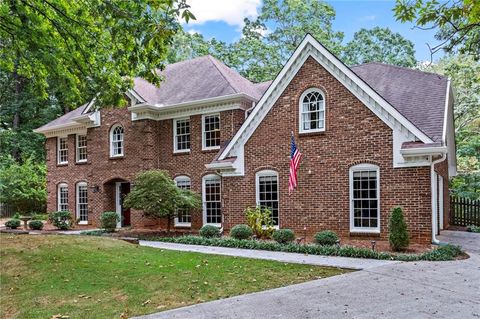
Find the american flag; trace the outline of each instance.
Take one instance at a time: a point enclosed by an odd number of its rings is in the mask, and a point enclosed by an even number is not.
[[[302,155],[296,146],[294,137],[292,132],[291,141],[291,154],[289,178],[289,193],[291,193],[297,186],[297,172]]]

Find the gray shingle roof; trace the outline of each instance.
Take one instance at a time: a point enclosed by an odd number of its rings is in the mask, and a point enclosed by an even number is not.
[[[83,105],[74,110],[71,111],[52,121],[44,125],[37,129],[37,130],[41,130],[50,128],[67,124],[73,122],[72,119],[78,116],[82,115],[83,111],[87,108],[88,103],[87,103]]]
[[[448,79],[439,75],[401,67],[374,62],[351,67],[352,70],[405,117],[435,142],[441,141],[443,130],[446,94]]]

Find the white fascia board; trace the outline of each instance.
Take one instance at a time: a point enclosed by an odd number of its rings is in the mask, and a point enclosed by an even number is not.
[[[435,155],[439,155],[446,154],[447,152],[447,148],[446,146],[442,146],[440,147],[425,147],[419,148],[401,149],[400,152],[403,156],[422,156]]]
[[[277,88],[281,81],[285,77],[306,47],[309,44],[319,52],[350,79],[361,89],[366,93],[386,111],[409,131],[425,144],[434,142],[424,133],[409,121],[359,77],[317,41],[309,34],[308,34],[292,55],[260,100],[250,115],[239,130],[235,135],[227,147],[222,153],[219,158],[221,160],[227,157],[248,128],[253,124],[252,132],[247,133],[246,141],[262,120],[254,123],[256,117],[269,98]],[[310,54],[306,56],[312,56],[318,62],[323,65],[323,63]],[[298,69],[293,73],[297,72],[301,65],[297,65]],[[337,77],[336,73],[331,75]],[[388,122],[387,125],[392,126]]]
[[[82,114],[87,114],[94,105],[96,101],[96,98],[93,98],[88,104],[84,111],[83,110]]]
[[[127,89],[126,95],[130,97],[130,98],[132,97],[139,101],[139,103],[146,103],[146,100],[137,92],[133,89],[129,89],[128,91]]]

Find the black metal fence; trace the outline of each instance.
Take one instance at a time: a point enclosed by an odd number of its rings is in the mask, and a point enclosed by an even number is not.
[[[450,206],[451,218],[450,225],[465,226],[473,225],[480,226],[480,200],[474,200],[465,198],[450,196]]]

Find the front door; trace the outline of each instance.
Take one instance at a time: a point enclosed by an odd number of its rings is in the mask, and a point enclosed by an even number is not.
[[[131,224],[130,211],[131,210],[124,207],[123,202],[126,196],[130,191],[130,183],[118,182],[116,184],[116,211],[120,218],[120,222],[117,223],[117,228],[123,227],[132,225]]]

